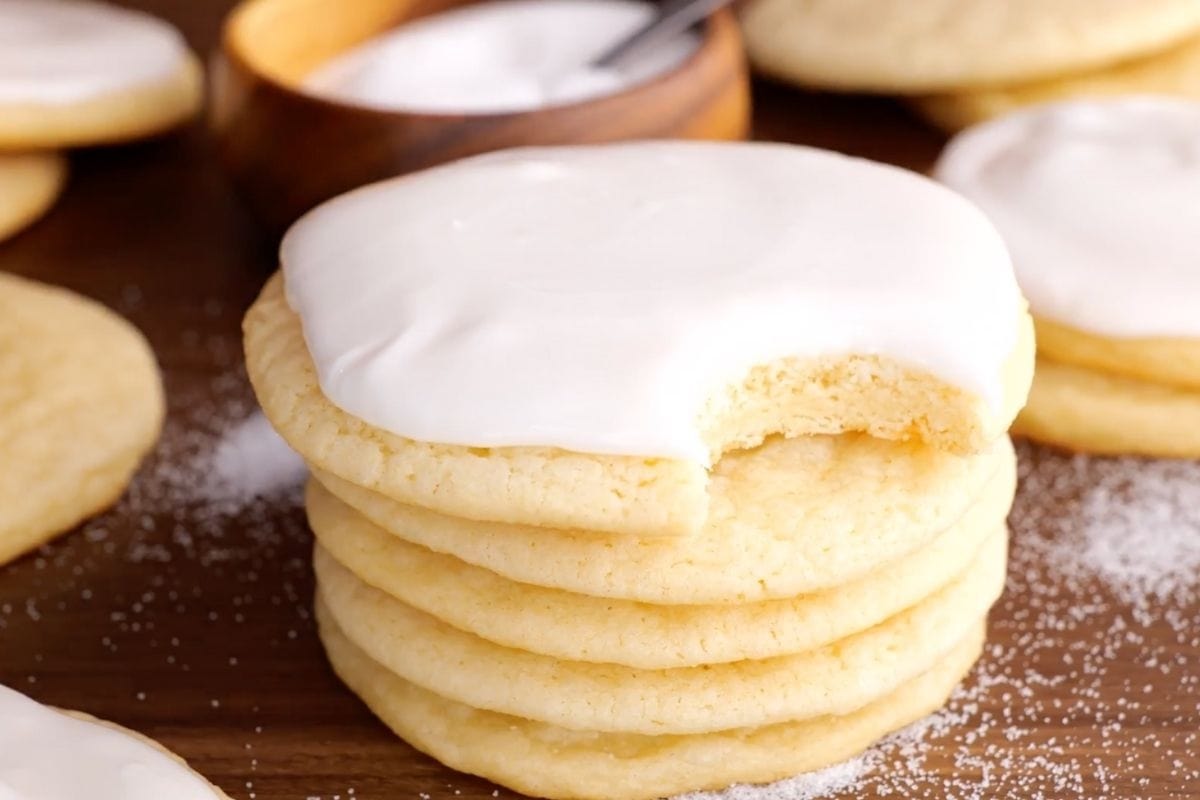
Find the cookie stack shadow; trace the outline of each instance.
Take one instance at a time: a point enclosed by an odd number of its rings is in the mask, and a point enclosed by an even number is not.
[[[600,512],[591,507],[557,503],[529,479],[543,473],[548,486],[567,477],[584,497],[612,464],[599,457],[594,473],[579,472],[577,455],[544,451],[518,458],[502,450],[423,446],[400,440],[340,411],[321,394],[297,319],[276,277],[247,317],[249,370],[266,413],[313,467],[306,508],[316,538],[317,612],[321,637],[337,675],[400,737],[446,764],[531,795],[561,798],[650,798],[744,782],[768,782],[842,761],[942,705],[982,651],[987,611],[1003,590],[1007,542],[1006,517],[1015,489],[1015,457],[1007,436],[991,434],[963,453],[860,434],[772,437],[756,447],[724,453],[706,478],[706,515],[695,531],[626,497],[624,524],[654,532],[606,532],[526,519],[540,508],[560,519]],[[504,457],[507,491],[471,499],[471,489]],[[408,469],[426,457],[460,472],[436,472],[423,508],[412,499],[426,473]],[[640,460],[641,466],[671,483],[670,461]],[[1025,340],[1020,360],[1032,361],[1032,342]],[[481,520],[481,507],[507,521]]]

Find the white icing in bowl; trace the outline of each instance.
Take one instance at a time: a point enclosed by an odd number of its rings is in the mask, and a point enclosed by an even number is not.
[[[699,37],[690,33],[673,38],[620,68],[598,69],[587,63],[650,19],[655,7],[639,0],[498,0],[459,8],[402,25],[363,44],[319,67],[304,81],[305,90],[336,100],[378,108],[437,113],[496,113],[522,111],[581,101],[625,90],[676,68],[699,47]]]

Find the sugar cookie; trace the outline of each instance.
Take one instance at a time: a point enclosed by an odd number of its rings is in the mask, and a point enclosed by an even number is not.
[[[692,734],[849,713],[881,697],[933,666],[979,623],[1004,588],[1006,536],[984,549],[966,571],[920,603],[875,627],[815,650],[771,659],[665,670],[642,670],[617,665],[564,661],[495,645],[442,623],[359,581],[353,574],[329,561],[318,587],[318,604],[354,644],[402,678],[442,696],[475,707],[580,730],[652,734]]]
[[[228,800],[227,795],[195,773],[179,758],[155,742],[139,734],[83,714],[48,708],[10,689],[0,686],[0,788],[4,797],[48,800],[155,800]]]
[[[1120,338],[1093,334],[1046,320],[1038,320],[1036,326],[1039,352],[1051,360],[1086,367],[1135,379],[1200,391],[1200,337],[1154,337]],[[1200,308],[1200,294],[1195,299]]]
[[[202,100],[203,69],[174,27],[151,16],[93,0],[0,0],[0,149],[16,150],[73,147],[136,139],[172,128],[196,113]]]
[[[713,512],[707,525],[696,536],[647,541],[636,537],[470,522],[401,505],[316,470],[315,476],[333,494],[392,534],[520,582],[596,596],[663,604],[739,603],[790,597],[842,585],[923,546],[959,521],[976,501],[1001,510],[1011,501],[1015,485],[1015,454],[1006,438],[984,456],[958,457],[918,445],[890,443],[864,436],[776,439],[753,451],[731,454],[718,463],[713,476]],[[318,486],[310,487],[310,505],[329,503]]]
[[[1194,201],[1200,180],[1200,104],[1164,97],[1131,97],[1067,102],[1036,107],[981,124],[953,138],[935,168],[936,177],[983,208],[1005,238],[1019,279],[1035,317],[1103,337],[1130,339],[1161,337],[1200,339],[1200,314],[1195,313],[1200,292],[1200,271],[1194,267],[1200,228],[1200,205]]]
[[[471,708],[423,690],[392,674],[351,643],[328,618],[321,618],[320,635],[336,672],[399,737],[455,769],[487,778],[531,796],[580,800],[649,800],[698,789],[722,789],[734,783],[766,782],[821,768],[852,757],[889,732],[899,729],[941,706],[978,657],[983,644],[984,626],[978,623],[928,671],[898,686],[891,694],[845,716],[820,718],[749,729],[685,736],[653,736],[581,732]]]
[[[63,290],[0,273],[0,565],[39,545],[116,501],[142,458],[157,439],[164,413],[164,398],[155,359],[143,337],[127,322],[94,302]]]
[[[907,94],[950,91],[1039,80],[1102,67],[1163,50],[1200,32],[1200,4],[1187,0],[1013,0],[998,2],[951,0],[922,0],[898,4],[889,0],[754,0],[741,15],[751,61],[764,72],[811,87]]]
[[[1003,432],[1024,399],[1032,366],[1032,338],[1003,247],[975,210],[910,173],[805,148],[763,144],[643,143],[594,147],[519,150],[472,159],[352,192],[310,213],[290,231],[281,250],[287,290],[274,278],[246,318],[246,347],[251,378],[266,413],[293,447],[319,468],[394,499],[467,518],[652,535],[679,535],[697,531],[707,513],[706,468],[728,450],[754,446],[771,434],[798,436],[864,430],[882,438],[917,439],[960,452],[979,451]],[[884,253],[905,253],[905,270],[892,269]],[[629,178],[650,172],[656,180],[647,186]],[[378,218],[404,221],[380,229]]]
[[[1188,421],[1200,421],[1200,275],[1195,258],[1200,249],[1200,205],[1195,201],[1200,175],[1200,104],[1163,97],[1131,97],[1118,99],[1084,100],[1039,106],[979,125],[954,138],[936,168],[937,177],[981,205],[1008,240],[1019,278],[1037,319],[1040,358],[1029,405],[1015,428],[1035,438],[1088,451],[1186,457],[1200,454],[1200,443]]]
[[[27,154],[0,154],[0,241],[9,238],[37,220],[49,209],[60,194],[66,178],[67,168],[65,159],[56,153],[31,153]]]
[[[1159,457],[1200,458],[1200,391],[1184,389],[1119,376],[1039,358],[1036,376],[1028,404],[1014,425],[1014,432],[1037,440],[1087,452],[1106,454],[1135,454]]]
[[[930,121],[952,132],[1029,106],[1076,98],[1147,94],[1172,95],[1200,102],[1200,38],[1193,37],[1167,51],[1090,72],[1017,85],[916,98],[913,103]]]
[[[314,559],[318,580],[341,565],[367,583],[452,626],[501,645],[568,660],[621,664],[646,669],[662,669],[775,657],[814,649],[877,624],[922,600],[964,570],[987,540],[1001,529],[1012,496],[1003,496],[1003,503],[981,501],[963,519],[928,544],[848,584],[795,598],[740,604],[667,606],[599,598],[517,583],[449,556],[441,555],[388,534],[345,506],[320,501],[310,505],[309,520],[319,542]],[[642,577],[650,583],[658,576],[652,573]]]

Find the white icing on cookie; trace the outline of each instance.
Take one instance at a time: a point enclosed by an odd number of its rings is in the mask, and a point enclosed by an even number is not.
[[[710,460],[697,423],[705,400],[758,365],[789,356],[880,354],[922,368],[999,406],[1003,366],[1016,341],[1022,304],[1002,241],[983,216],[962,198],[915,173],[813,149],[784,145],[669,142],[504,151],[364,188],[326,203],[296,224],[283,241],[282,256],[289,301],[300,316],[324,393],[339,407],[379,427],[413,439],[475,446],[544,445],[584,452]]]
[[[72,716],[40,704],[8,688],[0,686],[0,800],[205,800],[216,800],[221,797],[208,783],[164,751],[112,727]]]
[[[1007,241],[1020,282],[1035,315],[1093,333],[1115,337],[1200,336],[1200,104],[1167,98],[1132,97],[1120,99],[1086,100],[1044,105],[976,126],[954,139],[940,160],[936,177],[977,203],[988,214]]]
[[[458,8],[408,23],[370,40],[320,67],[304,81],[307,90],[335,99],[382,108],[451,113],[494,113],[518,111],[579,101],[624,90],[677,67],[698,47],[699,37],[691,33],[671,38],[619,68],[600,69],[587,64],[654,16],[653,4],[628,0],[499,0]]]
[[[185,61],[187,50],[181,35],[170,25],[151,16],[104,3],[81,0],[0,0],[0,103],[63,104],[89,100],[169,79]]]

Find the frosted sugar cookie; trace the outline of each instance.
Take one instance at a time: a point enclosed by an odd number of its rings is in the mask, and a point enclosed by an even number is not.
[[[567,660],[612,663],[648,669],[662,669],[774,657],[814,649],[878,624],[931,594],[965,569],[989,537],[1005,537],[1003,519],[1012,497],[1008,495],[1002,503],[980,502],[964,519],[921,548],[846,585],[798,597],[742,604],[668,606],[598,598],[514,582],[488,571],[408,543],[380,529],[346,507],[320,500],[310,508],[309,520],[320,541],[314,559],[318,579],[347,568],[365,582],[446,623],[497,644]],[[643,580],[654,582],[657,574],[647,573]]]
[[[932,121],[948,130],[956,130],[1033,105],[1077,98],[1146,94],[1169,95],[1200,101],[1200,38],[1193,37],[1167,51],[1094,71],[1029,83],[918,98],[914,101],[918,109]]]
[[[153,800],[229,800],[224,793],[187,767],[181,759],[143,736],[89,716],[47,707],[0,685],[0,793],[4,798],[47,800]]]
[[[404,679],[441,696],[472,706],[578,730],[649,734],[692,734],[849,713],[883,696],[933,666],[978,624],[1004,588],[1006,536],[998,536],[959,577],[916,605],[877,626],[815,650],[770,659],[664,670],[643,670],[618,665],[565,661],[496,645],[438,621],[365,584],[334,562],[327,562],[318,587],[318,605],[358,648]],[[588,635],[581,623],[580,636]]]
[[[730,450],[753,446],[772,434],[797,436],[859,431],[961,452],[978,452],[1002,434],[1024,400],[1032,365],[1032,338],[1003,244],[974,208],[913,173],[812,149],[781,145],[672,142],[505,151],[367,187],[324,204],[293,226],[282,246],[283,277],[272,279],[245,321],[248,368],[264,410],[290,444],[318,468],[399,501],[470,519],[654,535],[692,534],[708,514],[707,468]]]
[[[847,715],[699,735],[641,735],[582,732],[472,708],[423,690],[391,673],[352,644],[327,617],[319,632],[336,672],[395,733],[420,750],[455,769],[478,775],[530,796],[587,800],[647,800],[699,789],[720,789],[735,783],[768,782],[824,767],[854,756],[875,741],[939,708],[978,657],[984,638],[984,625],[977,623],[967,635],[926,672],[906,682],[889,695]]]
[[[1094,69],[1163,50],[1200,31],[1200,6],[1192,0],[1023,0],[921,0],[897,4],[889,0],[754,0],[741,15],[751,61],[763,71],[805,85],[835,89],[910,94],[960,90],[972,87],[1013,84]]]
[[[157,439],[164,412],[163,392],[154,358],[142,336],[120,317],[91,301],[69,292],[0,273],[0,565],[39,545],[114,502],[123,491],[138,464]]]
[[[1200,205],[1196,201],[1200,167],[1200,104],[1156,96],[1048,104],[988,122],[962,133],[949,145],[936,170],[938,177],[980,205],[1007,239],[1020,281],[1038,321],[1041,353],[1047,361],[1095,370],[1094,377],[1073,369],[1069,381],[1056,373],[1054,386],[1033,393],[1034,403],[1056,398],[1054,407],[1031,411],[1022,430],[1055,441],[1082,438],[1066,429],[1057,437],[1049,427],[1059,420],[1073,430],[1094,425],[1120,432],[1097,441],[1107,451],[1126,441],[1135,452],[1166,452],[1151,423],[1152,409],[1164,405],[1188,407],[1191,393],[1200,394],[1200,279],[1195,257],[1200,250]],[[1068,411],[1067,397],[1079,401],[1086,394],[1091,399],[1122,397],[1114,412],[1141,397],[1149,404],[1136,419],[1073,419],[1088,403]],[[1191,450],[1184,442],[1175,442],[1167,451]],[[1150,437],[1134,448],[1140,431]]]
[[[170,129],[197,112],[202,99],[202,68],[177,31],[166,23],[148,15],[94,0],[0,0],[0,149],[16,150],[69,147],[131,140]]]
[[[1200,352],[1200,272],[1194,265],[1200,238],[1200,205],[1194,201],[1200,178],[1200,103],[1157,97],[1073,101],[1036,107],[979,125],[954,138],[934,170],[938,178],[979,205],[997,226],[1011,250],[1017,275],[1035,317],[1060,327],[1046,330],[1061,361],[1080,343],[1065,336],[1064,328],[1099,339],[1118,339],[1131,349],[1141,339],[1176,339],[1188,341]]]
[[[987,508],[979,513],[995,522],[1004,517],[1015,488],[1015,454],[1006,438],[986,454],[963,458],[911,443],[890,443],[864,436],[776,439],[755,450],[727,455],[713,470],[713,514],[697,535],[649,540],[635,537],[472,522],[404,506],[318,471],[315,476],[334,494],[382,528],[406,540],[484,568],[515,581],[595,596],[671,605],[737,603],[792,597],[845,584],[924,546],[961,520],[974,503]],[[310,486],[309,512],[325,521],[336,511],[319,487]]]
[[[1071,449],[1104,454],[1135,454],[1160,457],[1200,458],[1200,392],[1147,382],[1040,358],[1030,403],[1018,418],[1013,430],[1023,435]]]
[[[29,154],[0,154],[0,241],[10,237],[34,222],[46,212],[58,197],[65,181],[67,169],[65,160],[56,153],[33,153]]]

